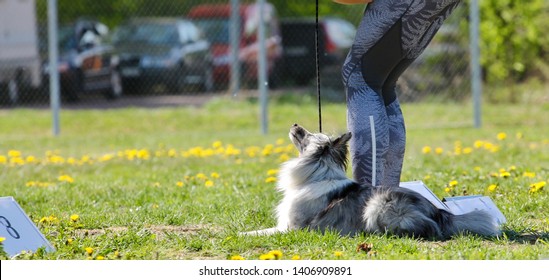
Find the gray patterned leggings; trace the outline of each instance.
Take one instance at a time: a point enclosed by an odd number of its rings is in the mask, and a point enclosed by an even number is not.
[[[347,99],[347,125],[353,136],[350,143],[351,159],[354,179],[361,183],[374,185],[399,186],[406,142],[406,134],[404,121],[396,93],[396,82],[405,69],[422,53],[442,24],[458,4],[460,0],[376,0],[367,6],[363,18],[358,27],[354,43],[343,66],[342,73]]]

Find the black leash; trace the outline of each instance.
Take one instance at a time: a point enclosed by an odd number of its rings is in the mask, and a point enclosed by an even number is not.
[[[316,0],[316,17],[315,34],[315,38],[316,60],[316,64],[317,84],[317,88],[318,106],[319,128],[319,132],[322,132],[322,120],[321,103],[320,82],[320,74],[319,53],[319,2],[320,1]]]

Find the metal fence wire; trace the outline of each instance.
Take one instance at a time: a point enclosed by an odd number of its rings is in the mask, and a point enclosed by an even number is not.
[[[129,98],[168,98],[177,96],[224,95],[258,87],[258,45],[259,10],[256,2],[240,1],[236,21],[231,21],[231,1],[157,0],[123,1],[58,0],[58,35],[60,90],[63,103],[82,103],[100,100],[107,102]],[[47,0],[0,0],[0,96],[3,106],[48,105],[50,68],[48,58]],[[266,3],[263,16],[267,62],[267,80],[270,91],[299,92],[316,93],[315,28],[315,2],[308,3],[301,9],[290,9],[291,3],[278,2]],[[460,100],[470,97],[468,35],[459,30],[459,24],[468,14],[462,7],[453,13],[425,51],[403,75],[398,83],[398,91],[402,103],[442,97]],[[340,102],[345,99],[341,78],[341,66],[352,42],[363,11],[363,6],[350,7],[329,2],[322,5],[319,23],[320,78],[323,97],[329,101]]]

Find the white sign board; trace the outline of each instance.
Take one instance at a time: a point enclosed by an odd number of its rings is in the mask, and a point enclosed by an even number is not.
[[[488,196],[482,196],[478,195],[474,196],[445,197],[442,201],[432,193],[422,181],[413,181],[411,182],[401,182],[400,187],[408,188],[408,189],[416,191],[433,203],[437,208],[445,210],[455,215],[459,215],[471,212],[477,210],[484,210],[494,217],[497,223],[500,225],[506,222],[506,218]]]
[[[43,247],[49,252],[54,251],[54,249],[18,204],[13,197],[0,197],[0,237],[6,238],[2,243],[5,252],[11,257],[17,255],[23,250],[35,252],[38,248]]]

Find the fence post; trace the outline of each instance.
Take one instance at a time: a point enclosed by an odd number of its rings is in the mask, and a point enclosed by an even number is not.
[[[471,68],[471,81],[474,111],[474,125],[476,128],[480,128],[482,124],[481,113],[481,108],[482,82],[480,62],[479,39],[479,27],[480,23],[479,14],[479,5],[478,0],[471,0],[469,11],[470,23],[470,30],[469,34],[470,38]]]
[[[231,0],[231,10],[229,30],[231,50],[231,66],[230,89],[233,96],[236,96],[239,90],[240,86],[240,62],[239,58],[240,38],[240,7],[239,0]]]
[[[57,31],[57,0],[48,0],[48,27],[49,69],[50,106],[52,111],[53,133],[54,136],[58,136],[60,132],[59,118],[60,102],[60,89],[58,65],[58,49],[57,40],[58,36]]]
[[[267,89],[267,75],[266,54],[265,35],[264,16],[265,4],[265,0],[258,0],[259,4],[259,12],[258,35],[259,48],[258,75],[258,80],[259,96],[261,107],[261,129],[263,134],[267,134],[268,129],[267,106],[268,99],[267,98],[268,94]]]

